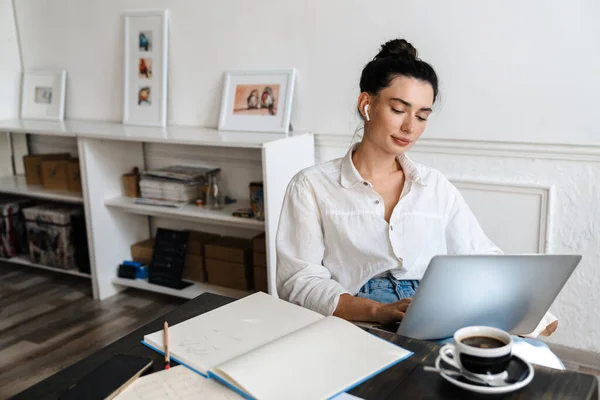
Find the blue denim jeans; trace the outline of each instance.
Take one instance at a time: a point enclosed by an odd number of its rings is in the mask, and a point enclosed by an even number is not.
[[[419,284],[418,280],[396,280],[390,272],[388,276],[384,278],[375,278],[368,281],[358,292],[357,297],[368,298],[383,303],[390,303],[407,298],[413,297],[414,294]]]
[[[404,299],[413,297],[419,284],[419,280],[398,280],[389,272],[387,277],[375,278],[370,280],[362,286],[357,294],[357,297],[366,298],[383,303],[390,303]],[[548,351],[552,350],[542,341],[530,338],[524,338],[513,335],[513,343],[524,342],[536,347],[541,347]],[[455,341],[451,337],[439,340],[434,340],[435,343],[443,345]],[[558,361],[564,368],[564,364],[555,356]]]

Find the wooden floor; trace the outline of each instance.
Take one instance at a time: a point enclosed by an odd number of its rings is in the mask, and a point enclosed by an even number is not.
[[[148,292],[129,290],[101,302],[92,299],[90,280],[6,264],[0,262],[0,399],[5,399],[19,392],[162,315],[181,304],[187,300]],[[600,355],[558,346],[551,346],[567,368],[591,374],[600,375]]]
[[[90,280],[51,272],[6,264],[0,262],[0,399],[5,399],[17,393],[114,341],[126,334],[164,314],[186,301],[175,297],[133,290],[129,290],[101,302],[92,299]]]

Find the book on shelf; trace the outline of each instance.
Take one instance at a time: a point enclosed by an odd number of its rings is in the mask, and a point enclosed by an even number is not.
[[[328,317],[261,292],[258,292],[206,313],[169,327],[171,358],[209,379],[216,379],[245,397],[263,399],[283,399],[330,398],[347,391],[373,376],[411,356],[411,352],[363,330],[352,323],[333,316]],[[142,343],[159,352],[164,352],[163,330],[145,335]]]
[[[165,179],[191,182],[196,182],[204,180],[208,175],[216,173],[220,171],[220,168],[213,166],[187,165],[176,165],[168,167],[148,170],[143,173],[143,177],[160,178],[165,178]]]

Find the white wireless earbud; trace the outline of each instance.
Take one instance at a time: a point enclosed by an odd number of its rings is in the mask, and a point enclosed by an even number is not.
[[[364,111],[366,120],[369,121],[370,121],[370,117],[368,112],[369,106],[369,104],[366,104],[364,107]]]

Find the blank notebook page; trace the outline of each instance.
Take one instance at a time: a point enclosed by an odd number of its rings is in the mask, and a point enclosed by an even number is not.
[[[259,292],[183,322],[169,328],[170,351],[171,357],[206,375],[211,368],[281,336],[303,327],[325,317],[314,312],[278,299],[263,292]],[[143,338],[147,343],[158,349],[163,351],[163,331],[158,331]]]
[[[217,373],[221,376],[227,376],[248,394],[258,399],[321,399],[333,396],[360,382],[387,367],[413,354],[408,351],[362,330],[351,323],[336,317],[328,317],[278,340],[219,366]]]

